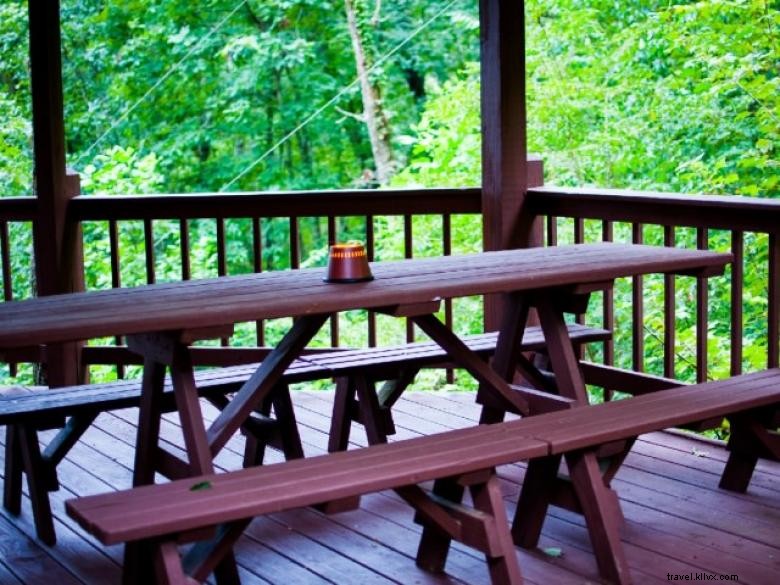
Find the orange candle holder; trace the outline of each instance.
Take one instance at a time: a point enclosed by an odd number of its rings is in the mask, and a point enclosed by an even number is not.
[[[374,279],[368,263],[368,257],[364,245],[358,242],[350,242],[330,245],[326,276],[323,280],[328,283],[352,283],[369,281]]]

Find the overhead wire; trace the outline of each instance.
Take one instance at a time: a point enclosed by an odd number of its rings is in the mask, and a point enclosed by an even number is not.
[[[131,105],[124,110],[114,121],[109,128],[102,133],[87,149],[81,152],[76,161],[77,164],[82,161],[99,144],[114,130],[153,93],[185,63],[203,44],[207,40],[220,30],[228,20],[247,4],[248,0],[241,0],[234,8],[205,34],[196,41],[185,55],[165,72],[143,95]]]
[[[326,102],[305,118],[294,128],[247,166],[232,179],[220,187],[219,192],[224,192],[249,173],[274,152],[293,137],[322,113],[335,103],[344,95],[356,87],[360,81],[358,76],[353,81],[343,88]],[[451,8],[459,0],[451,0],[446,5],[419,26],[393,48],[378,59],[368,70],[369,74],[376,70]]]

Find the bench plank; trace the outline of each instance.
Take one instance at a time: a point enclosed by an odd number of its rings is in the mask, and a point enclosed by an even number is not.
[[[542,438],[551,444],[553,453],[563,453],[592,445],[635,437],[643,433],[733,414],[776,404],[780,395],[780,369],[772,369],[724,380],[679,387],[628,399],[609,402],[589,410],[589,416],[579,416],[573,410],[560,414],[554,418],[547,414],[534,417],[525,428],[525,434]]]
[[[137,406],[140,399],[140,380],[125,380],[114,382],[72,386],[65,388],[25,387],[0,388],[0,425],[34,419],[43,415],[70,415],[97,408],[101,411]],[[285,372],[284,382],[294,383],[347,375],[355,371],[378,370],[385,366],[393,366],[397,372],[398,365],[432,365],[446,359],[446,353],[434,342],[420,342],[406,345],[350,350],[341,350],[328,353],[305,355],[294,361]],[[196,379],[202,395],[222,394],[235,390],[257,369],[257,363],[196,372]],[[607,330],[571,324],[570,333],[573,342],[584,343],[608,339],[611,334]],[[464,337],[464,342],[479,355],[488,355],[495,350],[497,332]],[[544,339],[539,327],[529,327],[523,339],[523,351],[539,350],[544,346]],[[170,379],[166,378],[165,393],[173,392]]]
[[[510,427],[495,425],[464,429],[351,451],[347,451],[221,474],[217,474],[69,500],[66,509],[82,526],[105,544],[113,544],[193,529],[218,523],[326,502],[333,499],[388,489],[546,455],[549,449],[545,442],[524,437]],[[191,489],[202,484],[204,489]]]
[[[525,510],[532,497],[522,498],[514,524],[523,515],[527,516],[526,528],[539,526],[551,497],[543,487],[555,478],[561,456],[566,456],[577,497],[581,503],[602,575],[622,584],[630,582],[617,531],[620,523],[620,506],[599,473],[595,452],[600,445],[620,439],[631,439],[642,433],[715,416],[732,415],[780,405],[780,368],[726,380],[680,387],[638,397],[591,406],[574,406],[567,410],[502,423],[448,431],[444,433],[268,466],[69,500],[65,505],[69,515],[104,544],[154,539],[171,540],[198,534],[205,528],[231,522],[245,521],[255,516],[388,489],[396,489],[435,479],[441,491],[425,505],[427,519],[438,515],[428,507],[445,492],[455,495],[455,507],[445,506],[452,513],[460,514],[458,505],[462,492],[452,478],[480,478],[480,471],[524,459],[532,460],[522,492],[537,486],[536,500],[539,510]],[[485,543],[487,554],[503,537],[500,531],[475,540]],[[535,535],[513,527],[513,534],[525,544],[536,542]],[[438,536],[445,551],[453,534],[459,532],[452,527]],[[436,565],[445,556],[434,554],[421,560]],[[477,486],[475,494],[491,492],[494,498],[496,487]],[[484,517],[478,510],[467,521],[481,522]],[[437,546],[428,542],[425,555],[437,550]],[[408,490],[403,492],[407,501],[414,502]]]
[[[364,412],[362,417],[356,416],[348,391],[339,394],[343,402],[334,412],[334,426],[331,442],[335,449],[346,445],[352,419],[362,423],[378,443],[394,430],[390,408],[420,368],[446,365],[447,353],[434,342],[420,342],[405,345],[307,354],[293,361],[287,369],[277,390],[259,409],[260,416],[251,419],[242,427],[246,435],[245,466],[261,464],[266,444],[282,449],[287,458],[301,457],[303,453],[297,433],[288,394],[288,384],[332,377],[338,379],[341,388],[354,387],[356,375],[366,381],[360,408]],[[28,483],[37,485],[36,497],[44,504],[48,494],[37,494],[45,486],[56,490],[56,467],[100,412],[137,406],[141,397],[141,383],[135,379],[108,383],[90,384],[57,389],[25,387],[0,389],[0,424],[15,425],[22,432],[28,425],[35,430],[61,426],[65,417],[70,417],[66,426],[57,436],[41,457],[34,457],[35,465],[26,467],[28,475],[38,473],[42,479],[28,477]],[[230,403],[226,395],[235,391],[256,372],[257,364],[245,364],[231,367],[195,372],[198,393],[222,409]],[[6,454],[7,479],[4,489],[4,505],[13,513],[18,513],[17,502],[21,496],[21,478],[24,459],[18,450]],[[485,360],[495,351],[497,333],[488,333],[464,338],[465,343]],[[573,324],[569,328],[572,341],[578,344],[608,339],[610,331]],[[525,352],[544,348],[544,338],[539,327],[531,327],[525,331],[522,348]],[[174,391],[170,378],[165,377],[160,406],[165,412],[175,409]],[[36,521],[49,544],[54,544],[54,532],[49,526],[47,507],[43,507]],[[396,379],[396,383],[387,386],[378,398],[375,394],[373,380]],[[272,404],[277,420],[269,418]]]

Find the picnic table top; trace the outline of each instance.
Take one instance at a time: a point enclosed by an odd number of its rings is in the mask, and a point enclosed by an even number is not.
[[[208,327],[255,320],[299,316],[429,302],[443,298],[540,289],[610,281],[619,277],[651,273],[670,273],[706,276],[721,273],[733,256],[724,253],[629,244],[599,243],[478,253],[469,255],[400,260],[372,263],[373,281],[350,284],[330,284],[323,282],[324,268],[288,270],[59,295],[0,303],[0,350],[48,343],[81,340],[98,337]]]

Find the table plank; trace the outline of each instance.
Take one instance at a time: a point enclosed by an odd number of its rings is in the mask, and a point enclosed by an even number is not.
[[[336,312],[360,308],[370,309],[395,304],[419,303],[442,298],[570,286],[577,284],[608,281],[618,277],[649,273],[709,273],[720,270],[732,259],[731,255],[704,251],[623,244],[602,243],[481,253],[468,255],[373,263],[374,281],[345,285],[323,283],[324,269],[319,268],[245,275],[38,298],[0,303],[0,349],[127,334],[211,326],[244,321]]]

